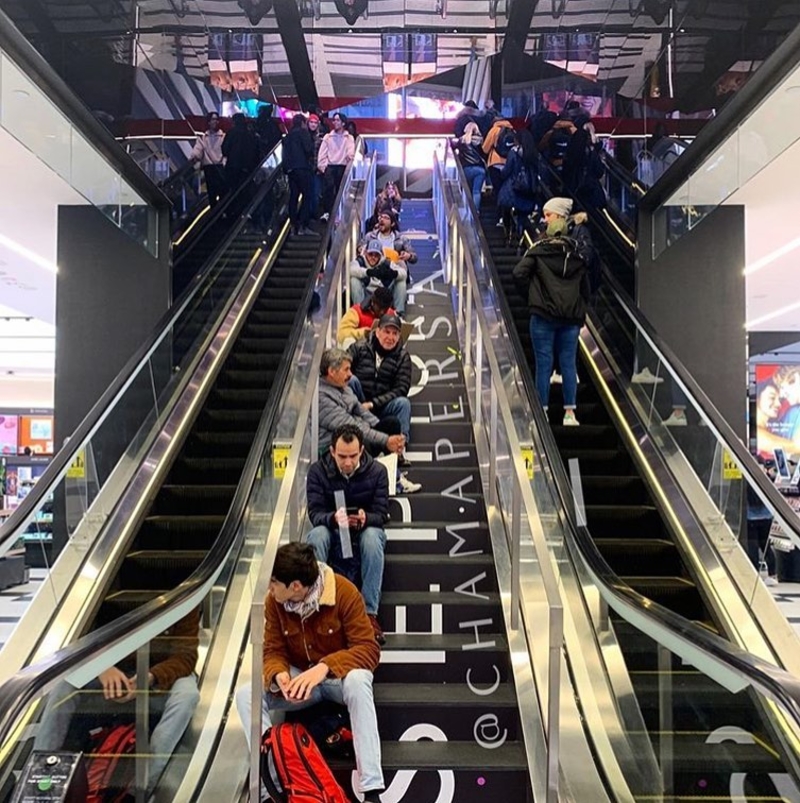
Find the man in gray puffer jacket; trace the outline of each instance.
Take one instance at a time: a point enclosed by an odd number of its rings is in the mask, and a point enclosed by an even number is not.
[[[319,401],[319,447],[321,452],[328,453],[332,432],[347,423],[356,426],[362,434],[365,446],[373,455],[384,451],[401,454],[405,445],[405,439],[401,432],[400,421],[395,417],[388,416],[381,420],[363,406],[348,383],[352,375],[351,370],[352,359],[349,353],[339,348],[332,348],[324,352],[320,366]]]

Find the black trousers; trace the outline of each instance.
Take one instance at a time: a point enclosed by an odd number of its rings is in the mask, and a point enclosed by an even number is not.
[[[329,213],[332,211],[334,202],[345,171],[345,165],[328,165],[323,175],[323,182],[322,199],[323,211]]]
[[[377,425],[373,428],[390,436],[402,434],[401,423],[399,419],[395,416],[387,416],[381,419]],[[382,450],[377,447],[368,447],[368,449],[373,456],[381,454]]]
[[[203,169],[209,202],[212,207],[224,196],[227,191],[228,186],[225,177],[223,165],[212,165],[204,165]]]
[[[290,193],[288,206],[291,225],[302,228],[307,227],[312,216],[314,203],[313,194],[314,177],[311,169],[294,169],[289,172],[288,176]]]

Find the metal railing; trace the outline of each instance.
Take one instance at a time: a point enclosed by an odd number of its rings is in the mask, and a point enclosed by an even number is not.
[[[472,411],[476,430],[488,433],[487,452],[489,456],[487,508],[498,511],[504,523],[511,568],[509,626],[513,631],[524,626],[545,736],[545,753],[533,754],[530,734],[526,739],[530,759],[529,772],[536,799],[556,801],[559,794],[561,667],[564,632],[563,607],[551,556],[540,521],[530,477],[531,466],[519,427],[520,421],[514,417],[510,392],[510,366],[501,366],[495,351],[493,333],[478,291],[478,276],[471,246],[474,231],[449,196],[450,190],[441,160],[434,160],[434,205],[440,251],[447,259],[444,280],[452,287],[461,343],[461,355],[470,386]],[[520,558],[529,549],[535,570],[528,559],[525,575],[521,570]],[[529,614],[538,607],[541,611],[535,621]],[[546,626],[542,627],[542,616],[546,617]]]

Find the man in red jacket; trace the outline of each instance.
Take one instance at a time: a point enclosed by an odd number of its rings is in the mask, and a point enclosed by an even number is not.
[[[262,729],[266,730],[272,725],[271,712],[302,709],[326,700],[345,705],[350,715],[359,781],[365,803],[379,803],[384,784],[381,766],[381,748],[372,689],[373,673],[378,664],[380,653],[360,592],[346,578],[336,575],[325,563],[318,563],[312,547],[306,544],[290,543],[278,548],[265,605],[263,664]],[[252,687],[248,684],[237,689],[236,705],[249,741],[252,713]]]

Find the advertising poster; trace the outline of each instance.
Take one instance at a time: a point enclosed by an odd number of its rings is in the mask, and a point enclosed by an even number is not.
[[[411,39],[410,48],[410,64],[411,80],[420,81],[436,75],[437,57],[437,33],[414,33],[409,35]]]
[[[53,453],[53,416],[34,415],[28,416],[22,415],[20,419],[20,423],[18,447],[18,453],[22,455],[48,455]]]
[[[391,33],[381,35],[382,64],[383,80],[385,91],[390,92],[400,88],[408,82],[408,65],[409,59],[407,34],[401,33]]]
[[[17,415],[12,415],[4,414],[0,416],[0,454],[5,455],[16,455],[18,447],[18,425],[19,419]]]
[[[770,364],[756,364],[755,369],[756,391],[755,407],[756,441],[758,456],[766,460],[774,460],[774,450],[781,447],[792,461],[796,461],[800,456],[800,365]]]

